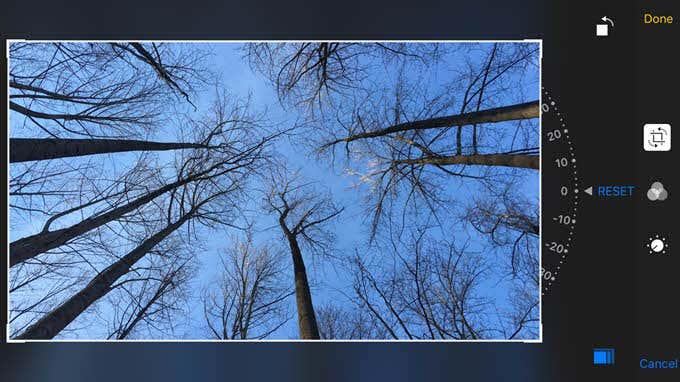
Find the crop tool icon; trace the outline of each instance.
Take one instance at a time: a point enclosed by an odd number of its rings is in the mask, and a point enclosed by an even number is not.
[[[671,124],[644,124],[643,146],[645,151],[670,151],[671,147]]]

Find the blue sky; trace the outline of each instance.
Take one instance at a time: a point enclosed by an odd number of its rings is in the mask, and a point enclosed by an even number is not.
[[[305,178],[317,182],[332,193],[335,202],[346,209],[333,227],[337,239],[335,246],[337,253],[350,255],[355,248],[366,248],[368,238],[366,224],[369,219],[366,215],[361,203],[365,189],[353,187],[358,179],[343,172],[342,166],[331,167],[327,161],[317,160],[315,154],[307,152],[296,138],[279,140],[275,150],[285,157],[290,167],[301,171]],[[267,109],[267,118],[283,126],[294,123],[298,116],[295,110],[281,107],[274,89],[261,74],[253,72],[243,58],[240,44],[230,43],[215,43],[210,46],[214,53],[210,58],[209,68],[220,76],[221,83],[234,95],[251,95],[254,109]],[[198,233],[205,250],[200,256],[200,265],[191,289],[195,292],[189,304],[190,319],[178,329],[188,338],[205,338],[206,330],[199,299],[201,290],[217,281],[220,264],[218,252],[231,246],[228,240],[235,232],[210,232],[203,230]],[[330,302],[341,302],[345,300],[337,290],[346,290],[351,276],[336,271],[337,264],[307,256],[306,260],[315,307]],[[434,90],[465,65],[467,60],[475,62],[486,57],[480,52],[472,52],[464,56],[450,55],[432,71],[426,74],[426,80]],[[263,213],[255,218],[255,243],[277,243],[287,249],[274,218]],[[518,80],[523,85],[504,100],[505,104],[539,99],[539,72],[530,70],[524,79]],[[487,240],[468,227],[447,227],[435,233],[441,237],[452,238],[460,242],[470,240],[472,251],[485,251]],[[456,201],[462,205],[468,204],[475,195],[480,195],[485,191],[477,182],[452,180],[446,184],[446,192],[457,195]],[[99,155],[98,163],[116,174],[135,159],[138,153]],[[37,217],[29,221],[11,219],[10,236],[12,240],[38,231],[45,219]],[[507,296],[507,286],[500,276],[496,279],[490,278],[484,283],[485,295],[496,297],[498,306],[503,307]],[[519,191],[529,198],[538,200],[538,172],[521,172],[523,179]],[[297,338],[294,301],[292,297],[289,301],[292,319],[271,337],[277,339]],[[177,133],[169,129],[161,129],[151,138],[162,141],[173,141],[177,139]],[[201,113],[211,101],[211,91],[205,91],[196,102],[198,109],[195,113]],[[157,154],[160,162],[167,161],[174,157],[171,152]],[[394,74],[387,70],[377,75],[378,82]],[[261,212],[259,199],[255,198],[249,208]],[[15,119],[12,124],[13,136],[22,135]],[[64,224],[79,220],[79,215],[60,222]],[[291,264],[290,271],[291,286],[293,279]],[[94,336],[98,329],[89,329]],[[494,126],[500,129],[504,126]]]

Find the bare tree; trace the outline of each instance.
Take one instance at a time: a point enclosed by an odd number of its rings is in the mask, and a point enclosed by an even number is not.
[[[178,145],[147,141],[130,140],[129,137],[146,138],[160,127],[165,127],[182,109],[183,102],[173,102],[177,95],[188,101],[187,96],[196,96],[212,76],[206,68],[204,61],[209,52],[196,45],[144,43],[48,43],[16,42],[9,45],[10,65],[9,93],[10,101],[10,161],[14,163],[77,155],[135,150],[206,147],[205,142],[192,141]],[[83,159],[79,161],[22,164],[11,166],[10,194],[12,212],[30,217],[35,214],[50,215],[55,208],[61,207],[80,197],[89,199],[87,193],[99,191],[83,189],[86,182],[91,188],[97,185],[85,179],[102,179],[104,174],[101,169],[106,160]],[[106,166],[108,181],[114,181],[110,166]],[[153,159],[140,155],[140,162]],[[92,140],[72,139],[86,136]],[[72,184],[78,184],[79,189],[73,191]],[[109,141],[94,138],[114,138]],[[143,59],[142,52],[146,52],[147,58]]]
[[[248,171],[232,168],[220,174],[222,181],[217,183],[215,175],[184,186],[180,191],[171,192],[165,213],[164,226],[151,236],[142,241],[139,245],[122,257],[98,273],[87,285],[56,308],[46,314],[16,338],[20,339],[52,338],[99,299],[109,293],[115,282],[129,273],[132,267],[160,243],[185,224],[193,220],[207,224],[233,225],[230,220],[239,207],[239,201],[233,199],[242,190]]]
[[[329,194],[321,193],[315,189],[312,183],[305,183],[297,174],[287,175],[284,170],[280,170],[284,172],[275,173],[271,178],[270,189],[265,198],[267,211],[276,215],[283,234],[289,245],[293,262],[297,310],[300,339],[320,339],[304,258],[302,253],[301,244],[312,254],[327,254],[333,239],[333,234],[324,228],[327,224],[338,216],[344,210],[334,204]]]
[[[482,256],[471,251],[465,247],[457,247],[452,243],[431,238],[426,231],[413,231],[405,238],[391,238],[392,251],[385,257],[369,259],[357,253],[349,264],[354,275],[353,284],[354,297],[373,322],[382,326],[389,337],[396,339],[446,339],[529,338],[536,329],[538,299],[535,286],[532,296],[519,296],[520,290],[509,297],[513,300],[502,305],[510,304],[514,310],[499,312],[496,301],[482,290],[482,285],[492,272],[491,263]]]
[[[538,201],[527,197],[517,190],[517,185],[511,183],[499,188],[489,187],[486,195],[475,198],[475,203],[466,210],[462,218],[487,239],[490,246],[489,254],[501,256],[498,267],[499,271],[504,272],[504,276],[511,289],[509,307],[504,313],[505,319],[503,333],[504,338],[535,338],[538,334],[536,323],[538,321],[540,274],[539,270],[540,220]]]
[[[147,64],[155,71],[160,79],[167,84],[169,88],[183,96],[196,110],[196,106],[192,102],[188,93],[184,88],[192,86],[186,78],[186,73],[190,71],[196,72],[196,66],[187,66],[186,64],[182,66],[175,65],[169,65],[163,62],[165,55],[161,53],[162,49],[161,45],[153,42],[149,44],[151,50],[147,49],[142,43],[136,42],[132,42],[127,44],[115,43],[111,44],[115,50],[127,51],[134,57]]]
[[[12,312],[11,336],[15,337],[47,312],[51,311],[77,293],[103,269],[118,261],[122,254],[137,246],[156,231],[158,226],[163,224],[163,206],[169,199],[163,198],[140,208],[132,214],[73,239],[65,245],[11,268],[12,287],[10,294],[12,307],[23,307]],[[129,272],[113,284],[106,296],[74,319],[66,328],[59,332],[59,338],[126,338],[131,335],[137,338],[167,338],[172,334],[176,319],[182,317],[184,284],[189,275],[191,255],[177,238],[181,231],[161,242],[130,268]],[[56,293],[45,293],[52,290],[54,285],[70,286]],[[183,264],[181,270],[176,269]]]
[[[426,66],[437,61],[441,47],[436,44],[374,43],[307,42],[303,43],[253,43],[245,46],[245,55],[253,69],[264,74],[276,88],[280,100],[285,103],[289,102],[311,113],[316,108],[322,108],[336,96],[342,98],[358,88],[357,83],[367,80],[371,67],[379,61],[384,65],[393,65],[407,61]]]
[[[174,169],[167,169],[166,173],[176,174],[173,182],[160,175],[159,184],[151,190],[144,190],[140,196],[134,199],[121,198],[120,204],[113,209],[103,208],[85,220],[63,229],[43,232],[17,241],[14,246],[19,250],[11,253],[19,261],[18,254],[29,254],[23,261],[47,250],[62,246],[88,232],[121,219],[128,220],[134,225],[142,225],[143,229],[136,246],[102,270],[97,269],[97,275],[86,285],[60,305],[46,314],[16,338],[52,338],[99,299],[109,293],[115,282],[130,273],[132,267],[163,241],[184,225],[190,234],[197,223],[207,227],[233,227],[232,221],[240,215],[241,201],[247,181],[265,162],[267,145],[277,134],[260,137],[260,133],[252,130],[258,125],[235,120],[218,132],[224,143],[218,149],[177,152]],[[156,212],[150,220],[137,212],[144,207]],[[216,114],[214,118],[221,120],[224,115]],[[134,232],[125,232],[125,236],[134,236]],[[37,248],[28,242],[41,244]],[[208,130],[212,135],[216,130]]]
[[[538,286],[538,251],[540,228],[540,214],[538,200],[523,196],[514,183],[508,183],[499,187],[489,187],[484,194],[474,198],[474,203],[468,207],[461,217],[463,221],[467,222],[478,232],[488,238],[490,244],[505,253],[510,253],[510,276],[515,277],[520,276]]]
[[[223,340],[243,339],[264,339],[277,330],[289,320],[288,312],[284,303],[293,293],[283,280],[284,273],[281,261],[282,254],[270,247],[265,246],[255,247],[249,234],[246,240],[235,240],[233,246],[221,259],[221,267],[218,282],[204,291],[203,298],[203,309],[205,321],[212,337]]]
[[[336,139],[323,145],[322,149],[341,143],[349,143],[357,140],[373,138],[413,131],[441,128],[456,125],[460,126],[471,125],[535,118],[539,116],[539,101],[532,101],[524,103],[485,110],[479,110],[469,113],[453,115],[399,123],[382,129],[351,134],[343,138]]]
[[[378,321],[374,320],[366,310],[352,305],[347,308],[332,304],[326,304],[317,309],[318,323],[321,339],[337,339],[341,340],[346,339],[385,339],[389,337],[388,333],[385,329]]]
[[[104,319],[111,322],[110,329],[107,339],[127,339],[132,337],[145,338],[153,332],[158,332],[165,338],[172,335],[175,320],[177,316],[189,314],[184,307],[188,294],[186,289],[193,272],[192,267],[193,254],[189,253],[179,240],[169,240],[158,245],[147,257],[155,257],[142,267],[131,270],[131,276],[113,286],[111,290],[118,290],[115,294],[110,292],[107,296],[113,311]],[[149,334],[141,334],[144,329]]]
[[[107,294],[116,280],[128,273],[131,266],[142,258],[147,252],[186,222],[191,215],[187,214],[181,217],[178,221],[169,223],[166,227],[155,235],[151,237],[125,256],[98,274],[88,285],[55,309],[45,315],[16,338],[21,339],[47,339],[52,338],[56,335],[96,301]],[[195,210],[189,210],[193,214]]]
[[[433,88],[406,69],[398,68],[390,83],[363,95],[358,93],[353,101],[337,108],[334,116],[319,123],[317,138],[319,153],[336,157],[336,148],[344,156],[345,166],[349,175],[355,175],[359,186],[365,186],[367,207],[373,217],[372,230],[374,236],[381,220],[395,214],[403,214],[404,209],[432,214],[443,220],[447,210],[458,198],[447,193],[453,181],[460,185],[463,181],[492,182],[512,178],[518,180],[539,169],[538,129],[539,101],[533,100],[508,101],[517,97],[516,88],[521,87],[523,75],[537,58],[538,47],[495,44],[478,47],[483,52],[488,51],[488,55],[472,63],[449,83]],[[465,126],[472,126],[472,131],[462,134]]]
[[[529,323],[536,318],[535,297],[523,284],[528,279],[521,277],[510,279],[517,289],[512,306],[518,307],[517,319],[510,324],[508,312],[497,313],[496,303],[481,294],[484,281],[498,276],[492,265],[491,253],[471,255],[449,243],[423,238],[418,225],[425,221],[445,229],[454,219],[462,226],[467,219],[452,215],[468,198],[462,194],[489,185],[520,184],[531,179],[539,168],[538,131],[539,104],[537,91],[529,89],[530,97],[523,94],[528,82],[524,77],[537,69],[539,47],[535,44],[470,44],[462,48],[462,64],[437,73],[452,79],[446,83],[430,84],[428,74],[413,68],[428,69],[427,62],[438,62],[439,56],[423,61],[428,55],[400,55],[391,67],[380,67],[376,46],[347,46],[329,44],[264,44],[248,48],[248,57],[255,68],[264,73],[275,86],[282,102],[299,106],[306,111],[321,110],[320,116],[308,113],[308,129],[301,143],[315,145],[318,152],[335,160],[337,154],[344,155],[346,172],[358,180],[357,187],[365,192],[367,209],[372,216],[371,239],[395,223],[412,227],[416,233],[412,242],[392,245],[393,265],[381,267],[363,256],[355,258],[351,272],[357,276],[353,288],[358,299],[392,338],[442,338],[465,339],[522,337],[530,334]],[[532,275],[532,254],[525,248],[527,254],[511,261],[521,274]],[[507,223],[535,231],[534,219],[506,219]],[[532,240],[524,240],[523,246],[536,247]],[[491,251],[508,249],[491,244]],[[454,188],[454,184],[469,187],[466,191]],[[446,56],[446,51],[435,46],[436,52]],[[342,56],[350,51],[357,55]]]
[[[518,196],[505,192],[504,194],[496,198],[489,200],[484,200],[478,199],[473,208],[469,208],[467,217],[476,229],[485,234],[490,235],[491,239],[500,245],[508,244],[508,230],[516,232],[520,235],[532,235],[537,238],[539,234],[539,220],[540,218],[536,204]]]
[[[210,148],[209,145],[198,143],[161,142],[134,140],[108,139],[68,139],[46,138],[41,139],[31,138],[10,138],[10,163],[42,160],[98,154],[137,151],[162,151],[169,150]]]
[[[135,198],[126,193],[119,203],[112,205],[105,205],[103,210],[96,211],[90,216],[77,223],[67,227],[50,231],[49,229],[54,220],[86,207],[98,204],[109,198],[96,198],[78,206],[60,213],[49,219],[41,232],[20,239],[10,243],[10,265],[13,266],[66,243],[70,240],[98,227],[116,220],[167,193],[174,192],[183,186],[193,182],[221,176],[235,170],[250,166],[262,157],[263,150],[267,143],[275,138],[275,134],[255,142],[250,135],[255,127],[259,126],[245,107],[234,105],[234,111],[229,112],[224,109],[232,105],[221,100],[214,111],[211,123],[201,125],[210,129],[203,129],[202,142],[213,145],[210,152],[193,151],[187,153],[186,159],[177,172],[177,178],[173,181],[158,185],[155,189],[147,190]],[[201,126],[196,126],[199,132]]]
[[[74,293],[85,284],[93,269],[101,269],[104,263],[116,260],[120,253],[127,250],[126,246],[139,238],[137,232],[155,224],[151,212],[153,205],[141,207],[134,215],[127,215],[116,221],[92,230],[70,240],[65,245],[51,249],[37,257],[17,264],[10,269],[11,329],[11,335],[16,336],[15,331],[24,327]],[[121,176],[102,172],[91,166],[91,171],[81,173],[82,167],[77,167],[76,176],[50,177],[49,183],[36,182],[35,187],[28,183],[38,177],[28,178],[25,187],[17,183],[17,188],[10,187],[12,212],[10,216],[13,223],[10,232],[11,237],[43,231],[64,227],[88,216],[92,208],[105,209],[105,205],[116,206],[127,198],[146,191],[145,187],[150,186],[158,171],[151,163],[142,159],[135,163]],[[55,197],[50,189],[60,183],[69,188],[63,196]],[[70,285],[58,293],[51,293],[57,285]],[[14,206],[21,212],[31,208],[25,215],[16,213]],[[41,168],[45,166],[29,166]]]
[[[50,137],[57,138],[66,135],[86,136],[92,138],[126,138],[140,135],[153,129],[176,93],[186,99],[207,81],[207,72],[202,65],[207,53],[193,47],[176,44],[136,43],[22,43],[10,43],[9,106],[12,111],[24,116],[29,126],[24,123],[24,128],[33,128]]]
[[[159,151],[189,149],[218,149],[229,143],[223,141],[223,132],[233,130],[238,124],[253,124],[258,116],[250,115],[249,109],[250,99],[241,102],[237,101],[230,101],[217,90],[217,97],[223,99],[224,104],[213,106],[212,110],[215,116],[214,120],[179,119],[178,124],[192,126],[194,133],[189,133],[194,142],[159,142],[142,140],[122,139],[94,139],[36,138],[10,138],[10,162],[12,163],[101,154],[137,151]],[[225,110],[228,106],[232,110]]]

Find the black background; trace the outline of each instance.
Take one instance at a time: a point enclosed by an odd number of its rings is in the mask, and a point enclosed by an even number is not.
[[[662,259],[647,257],[644,245],[647,234],[661,232],[671,238],[673,207],[672,153],[645,153],[642,149],[642,123],[672,123],[678,108],[669,90],[677,85],[677,60],[673,64],[671,49],[677,49],[676,26],[650,28],[641,24],[642,11],[652,9],[660,13],[669,12],[669,2],[633,1],[544,2],[535,0],[446,2],[440,4],[424,1],[377,3],[322,2],[214,3],[167,1],[156,4],[132,2],[46,3],[13,0],[4,4],[0,24],[3,38],[42,39],[533,39],[544,40],[543,83],[565,114],[577,154],[583,189],[592,184],[635,184],[638,188],[634,199],[604,200],[582,196],[575,245],[557,283],[543,301],[543,344],[489,343],[44,343],[0,345],[0,381],[210,380],[349,381],[374,380],[521,381],[630,381],[680,380],[678,370],[648,371],[637,369],[640,357],[680,358],[677,309],[678,253]],[[645,201],[644,194],[652,181],[662,179],[671,196],[662,206]],[[609,367],[592,366],[592,347],[616,347],[616,365]],[[617,23],[608,38],[595,38],[594,28],[605,14]],[[557,190],[543,189],[543,216],[555,212]],[[549,171],[550,152],[544,152],[544,170]],[[7,179],[6,166],[1,177]]]

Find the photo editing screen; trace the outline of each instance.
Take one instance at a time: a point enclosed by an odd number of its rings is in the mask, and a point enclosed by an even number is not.
[[[672,192],[677,172],[671,148],[671,130],[677,116],[677,28],[671,3],[659,1],[546,2],[519,0],[512,3],[373,5],[214,4],[94,5],[70,8],[13,2],[2,20],[6,148],[6,272],[2,273],[4,324],[0,381],[223,380],[227,379],[312,381],[403,380],[525,381],[680,381],[678,261],[671,232],[676,225]]]

